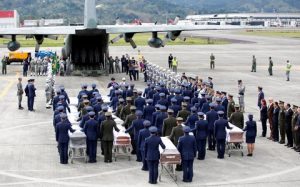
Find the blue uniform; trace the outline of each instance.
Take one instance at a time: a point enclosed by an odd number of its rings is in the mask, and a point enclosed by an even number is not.
[[[178,116],[177,115],[180,110],[182,110],[181,106],[176,104],[174,105],[172,105],[168,108],[171,109],[174,111],[174,116]]]
[[[166,96],[169,95],[169,92],[167,88],[163,87],[162,87],[160,91],[160,93],[164,93]]]
[[[146,99],[153,99],[153,97],[156,92],[154,89],[151,89],[148,93],[148,98]]]
[[[97,121],[94,119],[89,119],[85,124],[83,130],[85,133],[87,137],[87,151],[89,158],[89,162],[96,162],[97,148],[97,141],[98,129],[99,129],[98,125],[98,121]]]
[[[83,115],[79,125],[81,128],[84,128],[85,123],[90,119],[88,114],[85,114],[84,117]]]
[[[246,143],[252,144],[255,143],[255,139],[257,134],[257,128],[256,121],[247,121],[246,124],[245,128],[242,130],[246,131]]]
[[[161,135],[162,131],[163,121],[164,123],[164,121],[168,116],[166,112],[160,112],[156,117],[155,126],[156,126],[158,130],[158,134]]]
[[[156,119],[157,115],[161,113],[160,111],[155,111],[157,112],[152,113],[152,120],[150,121],[152,124],[152,126],[156,126]]]
[[[158,92],[154,94],[153,97],[153,104],[156,105],[160,98],[159,93],[160,92]]]
[[[94,111],[96,115],[95,119],[98,119],[98,113],[102,110],[102,106],[101,108],[102,104],[98,102],[98,104],[97,102],[94,106],[93,104]]]
[[[225,110],[224,106],[223,106],[220,104],[218,104],[217,106],[216,104],[215,111],[219,112],[217,111],[223,111],[225,114]]]
[[[149,95],[148,94],[151,89],[152,88],[149,87],[145,88],[143,95],[143,97],[148,99],[149,97]]]
[[[206,151],[206,142],[208,134],[208,122],[206,120],[200,119],[200,120],[196,122],[196,126],[194,130],[196,135],[197,148],[198,152],[198,158],[199,160],[203,160],[205,159]]]
[[[156,102],[158,103],[156,104],[159,104],[167,107],[168,109],[168,100],[164,98],[162,98]]]
[[[183,96],[179,95],[175,95],[175,97],[174,97],[177,101],[177,105],[181,106],[181,104],[183,101]]]
[[[258,95],[258,103],[257,104],[260,109],[261,107],[261,100],[264,99],[264,92],[262,91],[260,91]]]
[[[209,112],[210,108],[209,104],[211,104],[209,102],[205,102],[202,106],[202,108],[198,107],[202,110],[200,111],[203,112],[204,114],[208,114],[206,113]]]
[[[207,101],[206,98],[201,98],[199,101],[199,108],[201,109],[203,107],[204,103],[208,102]]]
[[[196,120],[197,122],[199,119],[197,114],[196,113],[192,113],[187,119],[185,123],[185,125],[190,127],[192,129],[196,128],[195,127]]]
[[[170,106],[172,102],[171,103],[171,99],[175,97],[175,95],[169,95],[167,98],[168,102],[168,106]]]
[[[199,103],[199,98],[198,97],[194,97],[191,99],[191,103],[194,107],[196,103]]]
[[[145,159],[145,139],[149,137],[150,136],[150,132],[148,128],[145,128],[139,131],[138,140],[138,144],[137,144],[141,153],[142,157],[143,167],[142,165],[142,170],[147,171],[148,171],[148,167],[147,162]]]
[[[151,105],[147,105],[147,107],[146,105],[143,111],[143,117],[144,119],[149,121],[152,122],[153,116],[152,114],[155,112],[155,107]]]
[[[36,95],[35,92],[36,89],[33,84],[28,84],[28,96],[27,94],[28,98],[28,109],[29,111],[33,111],[34,103],[34,99]]]
[[[228,124],[228,121],[226,119],[220,118],[220,119],[215,121],[215,131],[214,129],[215,137],[217,142],[217,146],[218,158],[220,158],[220,159],[224,158],[225,148],[226,130],[225,128],[231,129]]]
[[[228,104],[228,100],[225,96],[222,100],[222,105],[224,108],[224,119],[227,119],[227,112]]]
[[[179,138],[178,146],[177,146],[179,153],[180,151],[182,161],[183,177],[183,181],[186,182],[192,182],[193,174],[193,167],[194,157],[196,157],[197,148],[196,147],[196,141],[194,136],[191,136],[186,133],[185,135]]]
[[[65,97],[66,102],[69,104],[70,104],[70,100],[67,93],[65,92],[67,91],[61,90],[61,95],[64,95]]]
[[[193,96],[193,94],[191,90],[184,90],[182,95],[185,97],[186,96],[190,97],[191,99]]]
[[[78,95],[77,97],[78,99],[78,103],[80,103],[80,98],[81,100],[82,95],[88,95],[88,91],[86,90],[81,90]]]
[[[208,149],[211,150],[215,150],[215,146],[216,142],[214,134],[214,126],[215,122],[218,118],[218,115],[216,111],[214,110],[209,110],[211,111],[207,112],[206,117],[207,122],[208,120]]]
[[[139,148],[140,148],[138,143],[138,139],[139,131],[143,129],[144,125],[143,124],[145,120],[143,119],[136,119],[134,120],[133,120],[131,125],[125,132],[127,133],[132,131],[132,130],[134,131],[133,134],[134,139],[136,148],[136,152],[137,160],[135,161],[141,162],[142,160],[142,156]]]
[[[136,105],[136,110],[138,110],[143,111],[144,107],[145,107],[146,103],[145,99],[140,96],[136,98],[134,102],[135,107]]]
[[[165,146],[162,141],[161,138],[155,135],[151,135],[151,136],[145,139],[145,157],[147,161],[149,170],[149,183],[154,184],[158,183],[157,182],[158,174],[158,166],[160,157],[159,146],[160,145],[164,150],[165,148]]]
[[[60,163],[65,164],[69,163],[68,162],[68,150],[69,138],[68,131],[74,132],[75,130],[72,129],[71,124],[71,123],[67,121],[63,121],[59,123],[58,123],[56,127],[56,140],[58,143],[60,158]]]
[[[114,96],[113,98],[112,96],[111,102],[109,106],[113,108],[113,112],[115,112],[119,102],[119,100],[118,96]]]

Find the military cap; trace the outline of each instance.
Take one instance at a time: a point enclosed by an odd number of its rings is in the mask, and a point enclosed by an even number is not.
[[[159,96],[161,97],[165,97],[165,93],[160,93]]]
[[[193,112],[197,111],[197,108],[195,107],[191,107],[191,111]]]
[[[91,88],[96,88],[96,84],[93,83],[91,86],[93,87]]]
[[[298,108],[298,106],[294,105],[293,104],[293,108]]]
[[[174,110],[170,109],[168,109],[167,112],[170,113],[174,113]]]
[[[189,126],[185,126],[184,125],[183,130],[185,133],[189,133],[191,130]]]
[[[91,94],[95,95],[100,94],[98,92],[94,92]]]
[[[151,122],[147,120],[146,119],[143,123],[144,126],[147,127],[151,126]]]
[[[60,95],[59,98],[60,99],[65,99],[65,96],[64,95]]]
[[[119,102],[122,102],[120,103],[124,102],[124,99],[123,98],[119,98]]]
[[[202,112],[198,112],[198,114],[197,112],[198,116],[202,116],[206,115]]]
[[[284,104],[284,101],[279,101],[279,104]]]
[[[102,111],[108,111],[108,107],[105,105],[101,107],[102,109]]]
[[[93,107],[89,106],[85,107],[85,108],[88,112],[93,111]]]
[[[132,101],[132,98],[130,97],[126,97],[126,101]]]
[[[241,106],[239,104],[235,104],[234,106],[235,108],[239,108]]]
[[[143,92],[141,91],[136,92],[139,94],[137,95],[142,95]]]
[[[183,121],[183,118],[181,117],[177,117],[176,120],[179,121]]]
[[[95,112],[92,111],[87,114],[90,116],[95,116]]]
[[[89,103],[89,100],[85,99],[84,98],[83,103]]]
[[[65,89],[64,85],[60,85],[60,89],[63,90]],[[48,79],[46,80],[50,81],[52,80]]]
[[[137,89],[133,89],[133,93],[138,93]]]
[[[130,106],[130,110],[136,110],[136,107],[134,106]]]
[[[215,107],[215,104],[214,103],[210,103],[209,106],[211,107]]]
[[[120,91],[119,90],[115,90],[115,94],[120,94]]]
[[[112,116],[111,112],[107,112],[106,111],[105,116],[108,117]]]
[[[83,88],[87,88],[89,86],[87,84],[83,84],[82,87]]]
[[[222,101],[221,98],[217,98],[216,101],[217,102],[221,102]]]
[[[160,104],[156,104],[155,107],[155,108],[160,109],[161,104],[160,106]]]
[[[102,100],[102,98],[103,97],[99,96],[95,99],[100,100]]]
[[[153,126],[149,128],[150,133],[156,133],[158,131],[157,127]]]
[[[183,101],[182,106],[187,107],[187,103],[184,102]]]
[[[175,91],[174,87],[173,89],[172,87],[170,90],[170,93],[174,93]]]
[[[182,93],[181,92],[181,90],[179,89],[175,89],[175,93],[178,94]]]
[[[66,113],[62,113],[61,115],[60,113],[60,117],[63,119],[66,119],[67,118],[67,114]]]
[[[135,116],[142,116],[143,114],[143,112],[139,110],[137,110],[135,114],[137,115]]]
[[[218,113],[217,111],[218,115],[224,115],[224,111],[218,111]]]
[[[172,102],[174,103],[178,101],[177,100],[176,98],[172,98],[171,101]]]
[[[157,90],[161,90],[161,87],[160,86],[156,86],[155,89]]]
[[[147,98],[146,103],[153,103],[153,99],[148,99]]]
[[[225,95],[227,95],[227,92],[223,91],[221,93]]]
[[[166,106],[162,105],[160,105],[160,110],[166,110],[167,109]]]
[[[62,106],[58,106],[57,109],[59,111],[63,111],[64,109],[64,107]]]
[[[186,96],[182,99],[186,100],[190,100],[190,97],[188,96]]]
[[[82,94],[82,96],[80,97],[84,98],[88,98],[88,95],[86,94]]]
[[[229,97],[233,97],[233,95],[232,94],[228,94]]]
[[[132,83],[131,82],[130,87],[134,87],[135,85],[136,84]]]
[[[208,77],[209,80],[213,80],[213,78],[212,77]]]
[[[194,107],[199,108],[200,103],[196,103],[195,102]]]
[[[123,76],[122,81],[126,81],[126,78],[124,77]]]
[[[61,91],[62,90],[58,89],[57,88],[56,93],[61,93]]]

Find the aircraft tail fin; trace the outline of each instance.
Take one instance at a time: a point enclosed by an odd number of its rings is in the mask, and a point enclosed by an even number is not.
[[[97,28],[97,21],[95,0],[85,0],[84,15],[84,27],[87,28]]]

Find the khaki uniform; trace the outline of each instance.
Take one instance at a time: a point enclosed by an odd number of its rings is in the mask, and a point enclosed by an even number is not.
[[[227,111],[227,117],[229,117],[230,118],[233,112],[234,113],[235,112],[235,108],[234,107],[235,103],[233,99],[232,101],[230,101],[228,102]]]
[[[133,120],[137,119],[136,115],[135,114],[131,114],[127,116],[123,124],[121,125],[124,126],[127,130],[127,127],[128,129],[131,124],[132,124]]]
[[[245,128],[244,127],[244,117],[242,112],[238,111],[236,112],[234,112],[229,119],[229,122],[241,129]]]
[[[183,118],[184,123],[185,122],[190,114],[190,112],[188,110],[184,109],[180,111],[179,110],[177,117],[179,117]]]
[[[179,138],[184,135],[183,128],[183,126],[181,125],[177,125],[179,126],[173,127],[170,137],[170,139],[177,148]]]
[[[297,120],[299,115],[298,112],[294,112],[293,116],[292,117],[292,130],[294,145],[295,148],[300,148],[299,134],[299,130],[297,131],[294,130],[295,126],[296,126]]]
[[[120,105],[122,104],[118,105],[116,112],[116,116],[120,118],[121,118],[121,112],[124,107],[124,105]]]
[[[177,125],[176,118],[174,117],[168,117],[168,118],[164,120],[162,130],[162,136],[170,136],[171,133],[174,126],[175,127]]]
[[[132,105],[127,105],[124,107],[123,108],[121,111],[120,115],[122,120],[125,120],[128,114],[129,116],[130,112],[130,106]]]

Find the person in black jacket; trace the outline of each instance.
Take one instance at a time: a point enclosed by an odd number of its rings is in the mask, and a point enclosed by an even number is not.
[[[278,142],[279,140],[279,128],[278,130],[279,126],[278,127],[279,123],[279,111],[280,111],[278,102],[275,102],[274,104],[273,119],[272,117],[273,127],[273,141]]]
[[[257,134],[257,128],[256,121],[253,120],[253,116],[254,115],[250,114],[248,116],[249,121],[246,122],[246,125],[244,129],[242,130],[246,131],[246,140],[248,151],[248,152],[247,156],[251,156],[253,155],[255,139]]]
[[[288,103],[286,104],[285,105],[285,129],[288,142],[286,145],[288,147],[293,147],[293,143],[292,126],[292,121],[293,111],[290,104]]]
[[[268,114],[268,110],[267,106],[266,101],[265,99],[262,99],[261,102],[260,114],[260,118],[262,125],[262,135],[260,136],[265,137],[266,137],[267,130],[267,126],[266,122],[267,124]]]

